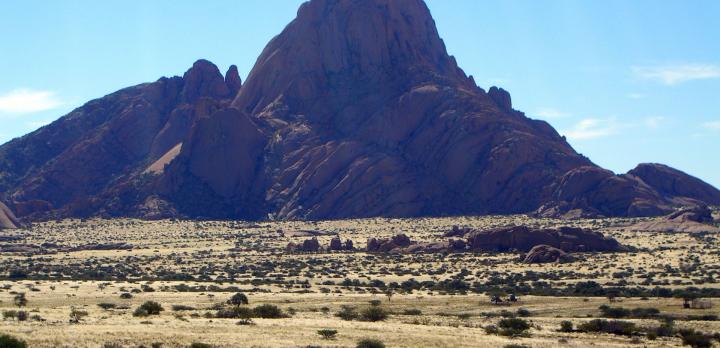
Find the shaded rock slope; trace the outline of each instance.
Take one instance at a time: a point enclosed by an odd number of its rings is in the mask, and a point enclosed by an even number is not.
[[[56,217],[105,216],[276,219],[321,219],[378,216],[426,216],[536,212],[540,216],[566,217],[601,216],[649,216],[669,213],[677,204],[717,203],[720,191],[682,172],[656,165],[643,165],[626,175],[616,175],[597,166],[577,152],[546,122],[533,120],[513,109],[511,95],[502,88],[480,89],[447,52],[428,9],[422,0],[312,0],[302,5],[295,20],[267,45],[243,85],[234,66],[223,76],[215,65],[201,59],[181,77],[163,78],[155,82],[127,88],[88,103],[51,124],[0,147],[0,197],[21,217],[29,220]]]
[[[4,203],[0,202],[0,230],[5,229],[13,229],[18,228],[19,222],[14,214]]]

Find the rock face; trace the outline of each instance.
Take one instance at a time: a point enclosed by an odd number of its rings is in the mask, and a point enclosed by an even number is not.
[[[719,190],[697,178],[675,169],[661,164],[641,164],[627,174],[638,178],[654,189],[663,196],[674,197],[684,197],[692,199],[712,205],[720,205],[720,190]]]
[[[371,252],[399,252],[403,248],[408,247],[415,244],[407,235],[403,234],[399,234],[389,239],[383,239],[369,238],[367,244],[366,251]]]
[[[720,227],[712,225],[715,221],[712,210],[705,206],[697,206],[691,208],[679,210],[666,216],[635,224],[629,227],[628,230],[641,231],[668,232],[683,232],[687,233],[704,232],[720,232]]]
[[[503,252],[516,250],[526,252],[538,245],[547,245],[568,252],[591,252],[624,251],[629,250],[613,238],[606,237],[601,233],[585,229],[566,227],[562,227],[558,229],[534,229],[523,226],[501,228],[479,231],[471,231],[466,235],[470,250],[477,252]]]
[[[304,241],[300,245],[293,243],[289,243],[286,248],[286,251],[293,252],[316,252],[320,251],[320,246],[319,242],[317,238],[312,238]]]
[[[530,250],[524,258],[523,262],[528,264],[547,263],[565,263],[574,261],[574,257],[568,254],[562,250],[548,245],[537,245]]]
[[[7,207],[4,203],[0,202],[0,229],[13,229],[18,228],[19,222],[12,211]]]
[[[548,123],[530,119],[513,108],[509,92],[494,86],[487,93],[462,71],[447,51],[423,0],[312,0],[302,5],[295,19],[267,45],[243,85],[234,65],[223,76],[218,68],[204,59],[197,62],[181,77],[163,78],[155,82],[128,88],[86,104],[51,124],[0,147],[0,199],[11,203],[21,217],[31,219],[60,217],[106,216],[262,219],[322,219],[379,216],[418,216],[534,212],[555,217],[614,216],[647,216],[667,214],[676,203],[716,202],[717,190],[678,171],[639,168],[626,175],[616,175],[598,167],[575,151]]]

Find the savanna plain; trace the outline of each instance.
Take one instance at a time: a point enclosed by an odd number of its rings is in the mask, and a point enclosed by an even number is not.
[[[715,306],[720,276],[720,244],[713,233],[663,233],[629,229],[643,219],[554,220],[509,216],[408,219],[370,219],[314,222],[148,221],[121,219],[66,220],[37,223],[23,229],[3,232],[0,242],[0,305],[3,315],[0,332],[24,340],[31,347],[356,347],[363,339],[367,348],[381,342],[388,347],[669,347],[712,345],[720,335],[719,312]],[[386,238],[402,233],[419,242],[436,242],[455,226],[483,229],[512,225],[543,227],[573,226],[594,229],[631,247],[632,251],[609,253],[577,253],[573,263],[526,264],[518,252],[474,253],[423,253],[413,254],[369,253],[363,250],[369,237]],[[289,243],[301,244],[314,237],[322,247],[318,251],[306,252],[287,249]],[[332,238],[353,241],[353,250],[328,250]]]

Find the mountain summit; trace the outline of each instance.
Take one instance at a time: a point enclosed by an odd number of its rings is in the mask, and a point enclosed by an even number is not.
[[[668,213],[675,205],[714,203],[720,191],[684,173],[666,167],[642,166],[627,175],[616,175],[597,166],[576,152],[547,122],[533,120],[513,109],[509,92],[495,86],[485,91],[461,70],[441,40],[427,6],[420,0],[312,0],[302,5],[295,20],[266,46],[243,85],[234,66],[223,76],[214,64],[200,59],[183,77],[167,78],[122,90],[84,105],[50,125],[0,147],[0,196],[22,219],[73,216],[108,216],[273,219],[320,219],[379,216],[415,216],[477,214],[536,213],[543,216],[647,216]]]

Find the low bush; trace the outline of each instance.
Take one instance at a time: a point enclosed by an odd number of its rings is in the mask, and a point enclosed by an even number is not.
[[[385,320],[388,316],[387,311],[380,307],[376,306],[371,306],[362,311],[360,316],[361,320],[365,321],[374,322],[381,321]]]
[[[110,303],[99,303],[98,306],[99,307],[105,310],[108,310],[116,308],[116,304]]]
[[[197,342],[190,344],[190,348],[213,348],[213,346],[209,344]]]
[[[570,321],[562,321],[560,324],[560,332],[572,332],[574,331],[573,327],[573,323]]]
[[[1,334],[0,337],[0,347],[5,348],[25,348],[27,347],[27,343],[25,341],[21,340],[9,335],[5,334]]]
[[[343,320],[350,321],[357,319],[359,316],[354,307],[344,305],[340,308],[342,309],[337,313],[335,315]]]
[[[407,309],[403,311],[403,315],[409,315],[413,316],[422,315],[422,314],[421,310],[417,309]]]
[[[328,340],[335,339],[338,332],[337,330],[331,329],[322,329],[317,331],[318,335],[319,335],[324,339]]]
[[[274,319],[283,318],[287,317],[280,308],[274,305],[269,304],[265,304],[255,307],[253,310],[254,315],[257,317],[267,319]]]
[[[686,330],[681,330],[680,333],[682,340],[683,345],[691,346],[693,348],[713,348],[713,337],[697,331],[690,329]]]
[[[215,315],[216,318],[231,319],[247,319],[252,318],[256,316],[255,312],[251,309],[244,307],[232,307],[228,308],[224,308],[217,311]]]
[[[183,305],[172,305],[172,307],[171,307],[173,311],[191,311],[195,310],[195,308],[191,306]]]
[[[357,343],[356,348],[386,348],[385,344],[381,341],[376,339],[363,339]]]
[[[525,332],[530,329],[530,324],[526,321],[522,319],[516,318],[507,318],[501,320],[498,324],[500,330],[499,334],[503,336],[512,336],[510,337],[524,336],[528,333]]]
[[[591,321],[584,323],[578,326],[578,330],[582,332],[597,332],[629,336],[638,330],[637,329],[635,324],[631,322],[621,321],[616,320],[610,321],[602,319],[596,319]]]
[[[158,303],[154,301],[148,301],[144,303],[134,311],[133,315],[137,317],[143,317],[151,315],[158,315],[164,310],[162,306]]]

